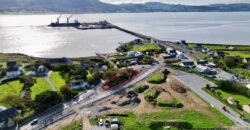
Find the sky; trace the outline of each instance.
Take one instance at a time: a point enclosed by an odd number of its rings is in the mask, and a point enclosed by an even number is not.
[[[155,2],[160,2],[170,4],[176,4],[193,5],[200,5],[217,4],[223,4],[221,3],[225,4],[238,3],[250,3],[250,0],[100,0],[100,1],[114,4],[129,3],[138,3]]]

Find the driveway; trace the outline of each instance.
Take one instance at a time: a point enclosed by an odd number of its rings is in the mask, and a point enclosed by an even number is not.
[[[53,91],[57,91],[56,87],[54,86],[50,79],[50,75],[52,72],[53,71],[49,71],[46,77],[44,77],[45,79],[49,84]]]

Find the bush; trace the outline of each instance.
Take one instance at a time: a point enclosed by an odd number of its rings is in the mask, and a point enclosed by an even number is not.
[[[134,89],[136,91],[134,92],[141,93],[142,93],[150,87],[147,85],[141,85],[143,86],[139,86]]]

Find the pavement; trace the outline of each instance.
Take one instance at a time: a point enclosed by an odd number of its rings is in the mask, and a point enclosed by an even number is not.
[[[66,103],[60,104],[50,109],[45,112],[40,114],[33,118],[33,119],[37,118],[38,120],[38,124],[31,126],[30,124],[32,120],[29,121],[23,124],[20,124],[19,130],[37,130],[44,129],[48,126],[56,122],[58,122],[71,115],[76,113],[80,113],[82,111],[88,110],[95,109],[95,107],[93,107],[94,103],[95,103],[102,100],[112,96],[125,89],[141,81],[150,76],[156,72],[160,69],[166,65],[164,64],[159,64],[151,67],[150,69],[146,70],[129,82],[126,83],[120,86],[115,89],[108,91],[106,91],[102,90],[101,85],[99,85],[94,89],[87,91],[87,92],[80,95],[71,101],[70,101]]]
[[[174,70],[170,69],[174,74],[175,75],[174,77],[184,85],[194,92],[203,99],[207,102],[212,105],[223,114],[234,122],[236,125],[250,128],[250,124],[241,119],[240,120],[239,114],[232,110],[233,109],[227,108],[229,112],[227,112],[222,109],[225,105],[221,102],[216,99],[204,91],[203,92],[202,88],[206,87],[207,84],[213,85],[213,83],[205,79],[194,74],[189,73],[178,70]]]

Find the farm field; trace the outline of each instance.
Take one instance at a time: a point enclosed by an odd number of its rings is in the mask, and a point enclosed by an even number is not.
[[[250,58],[250,51],[225,51],[223,52],[227,53],[231,55],[238,56],[244,58]]]
[[[36,82],[34,86],[31,87],[31,96],[32,100],[34,100],[36,96],[37,95],[43,92],[48,90],[52,90],[51,87],[47,81],[43,78],[35,78]]]

